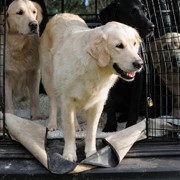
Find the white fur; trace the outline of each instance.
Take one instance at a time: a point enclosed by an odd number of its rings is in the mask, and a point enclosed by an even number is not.
[[[136,60],[142,62],[141,58],[137,55],[140,41],[138,33],[132,28],[116,22],[107,23],[109,24],[93,29],[89,29],[84,21],[76,15],[70,14],[60,14],[55,16],[49,21],[41,38],[40,46],[39,50],[42,70],[42,81],[50,100],[50,118],[48,126],[49,131],[57,128],[56,116],[57,110],[57,104],[60,104],[64,128],[65,144],[63,156],[67,159],[73,161],[77,161],[75,139],[75,127],[76,113],[81,110],[84,110],[87,122],[87,132],[85,142],[85,152],[87,157],[96,152],[96,143],[95,141],[98,122],[102,112],[104,104],[107,98],[109,89],[113,86],[118,77],[118,75],[112,67],[113,63],[117,63],[120,68],[127,72],[136,71],[138,70],[131,64]],[[116,45],[122,43],[125,47],[122,49],[117,48]]]
[[[173,60],[175,60],[175,58],[178,62],[180,58],[180,33],[174,32],[170,32],[172,33],[167,33],[158,39],[155,39],[155,41],[151,43],[151,50],[154,63],[154,66],[159,74],[161,78],[166,84],[168,88],[172,93],[174,97],[173,98],[173,108],[171,113],[170,113],[173,117],[178,118],[180,118],[180,103],[179,99],[180,91],[179,84],[180,80],[179,73],[179,67],[173,66]]]

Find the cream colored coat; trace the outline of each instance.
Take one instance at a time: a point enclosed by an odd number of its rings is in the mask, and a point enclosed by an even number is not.
[[[107,98],[109,90],[113,85],[119,76],[126,80],[133,80],[135,73],[140,70],[133,65],[133,62],[137,62],[142,65],[142,61],[138,54],[138,51],[140,40],[138,33],[132,28],[116,22],[111,22],[103,26],[93,29],[89,29],[84,21],[76,15],[70,14],[60,14],[55,16],[49,21],[41,38],[40,47],[39,49],[40,55],[42,74],[42,81],[50,100],[50,118],[48,126],[49,130],[53,130],[57,128],[56,116],[58,104],[61,108],[61,112],[63,121],[65,144],[63,156],[67,159],[73,161],[77,161],[75,139],[75,123],[76,113],[81,110],[84,110],[87,121],[87,132],[85,142],[85,152],[87,157],[96,152],[96,141],[95,141],[98,122],[103,109],[104,104]],[[120,74],[113,66],[115,63],[121,70]]]

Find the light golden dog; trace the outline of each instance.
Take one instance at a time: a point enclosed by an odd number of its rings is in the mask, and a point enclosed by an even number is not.
[[[168,88],[172,93],[174,97],[173,108],[171,114],[173,117],[180,118],[180,101],[179,97],[180,93],[180,73],[179,69],[180,65],[180,34],[175,32],[171,33],[167,33],[160,38],[155,40],[151,45],[152,56],[154,63],[154,67],[156,68],[159,75],[166,84]]]
[[[41,8],[38,4],[28,0],[14,0],[9,6],[7,11],[6,28],[6,51],[5,74],[5,108],[6,112],[10,113],[14,113],[13,100],[15,98],[21,98],[29,96],[30,100],[31,118],[34,119],[39,119],[44,118],[39,111],[38,99],[40,78],[39,59],[38,55],[39,35],[39,24],[42,19]]]
[[[132,81],[137,71],[141,70],[143,62],[138,54],[140,39],[139,35],[136,30],[126,25],[115,22],[111,22],[103,26],[93,29],[89,29],[84,21],[79,16],[65,13],[54,16],[48,23],[42,36],[39,48],[42,72],[42,81],[50,100],[50,120],[48,126],[49,131],[57,128],[56,116],[57,110],[57,104],[60,104],[61,111],[64,129],[64,133],[65,145],[63,155],[66,159],[73,161],[77,161],[75,139],[75,125],[76,113],[81,110],[84,110],[87,123],[85,145],[86,158],[96,152],[96,133],[98,124],[109,90],[114,84],[118,77],[120,77],[128,81]]]

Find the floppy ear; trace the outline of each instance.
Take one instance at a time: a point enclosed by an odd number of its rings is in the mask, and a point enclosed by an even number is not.
[[[109,51],[107,45],[107,39],[106,35],[100,34],[100,33],[95,35],[93,34],[94,37],[90,40],[90,45],[88,49],[87,50],[88,53],[96,60],[98,65],[101,67],[103,67],[107,66],[110,60],[110,58]]]
[[[38,3],[34,2],[33,3],[37,10],[37,15],[36,19],[40,25],[41,22],[43,17],[42,16],[42,11],[41,7]]]

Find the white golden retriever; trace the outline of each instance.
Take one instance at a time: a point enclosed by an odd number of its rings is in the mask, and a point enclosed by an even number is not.
[[[101,115],[109,90],[114,84],[118,77],[120,77],[128,81],[132,81],[137,71],[141,70],[143,62],[139,56],[138,51],[140,42],[140,38],[136,30],[123,24],[115,22],[111,22],[103,26],[93,29],[89,29],[84,21],[79,16],[65,13],[56,15],[49,21],[41,38],[40,49],[39,47],[42,72],[42,81],[46,91],[50,99],[51,110],[50,115],[50,120],[48,126],[49,131],[57,128],[56,116],[57,110],[57,104],[60,104],[62,117],[63,121],[65,145],[63,154],[64,158],[73,161],[77,161],[75,139],[75,125],[76,113],[82,109],[85,113],[87,124],[87,132],[85,142],[85,152],[87,157],[96,152],[96,133],[99,119]]]
[[[14,0],[9,6],[7,11],[6,28],[6,51],[5,74],[5,106],[6,112],[10,113],[14,113],[13,100],[15,98],[22,98],[25,96],[29,95],[30,99],[31,119],[40,119],[45,117],[39,113],[38,97],[39,91],[40,73],[38,52],[39,40],[39,24],[42,19],[41,9],[38,4],[28,0]]]
[[[179,99],[180,91],[179,85],[180,83],[180,76],[179,72],[180,62],[180,33],[174,32],[170,32],[172,33],[167,33],[163,35],[163,36],[151,43],[151,50],[154,63],[154,67],[155,67],[158,73],[161,78],[166,84],[169,90],[172,92],[173,96],[173,108],[171,114],[172,116],[176,118],[180,118],[180,103]]]

